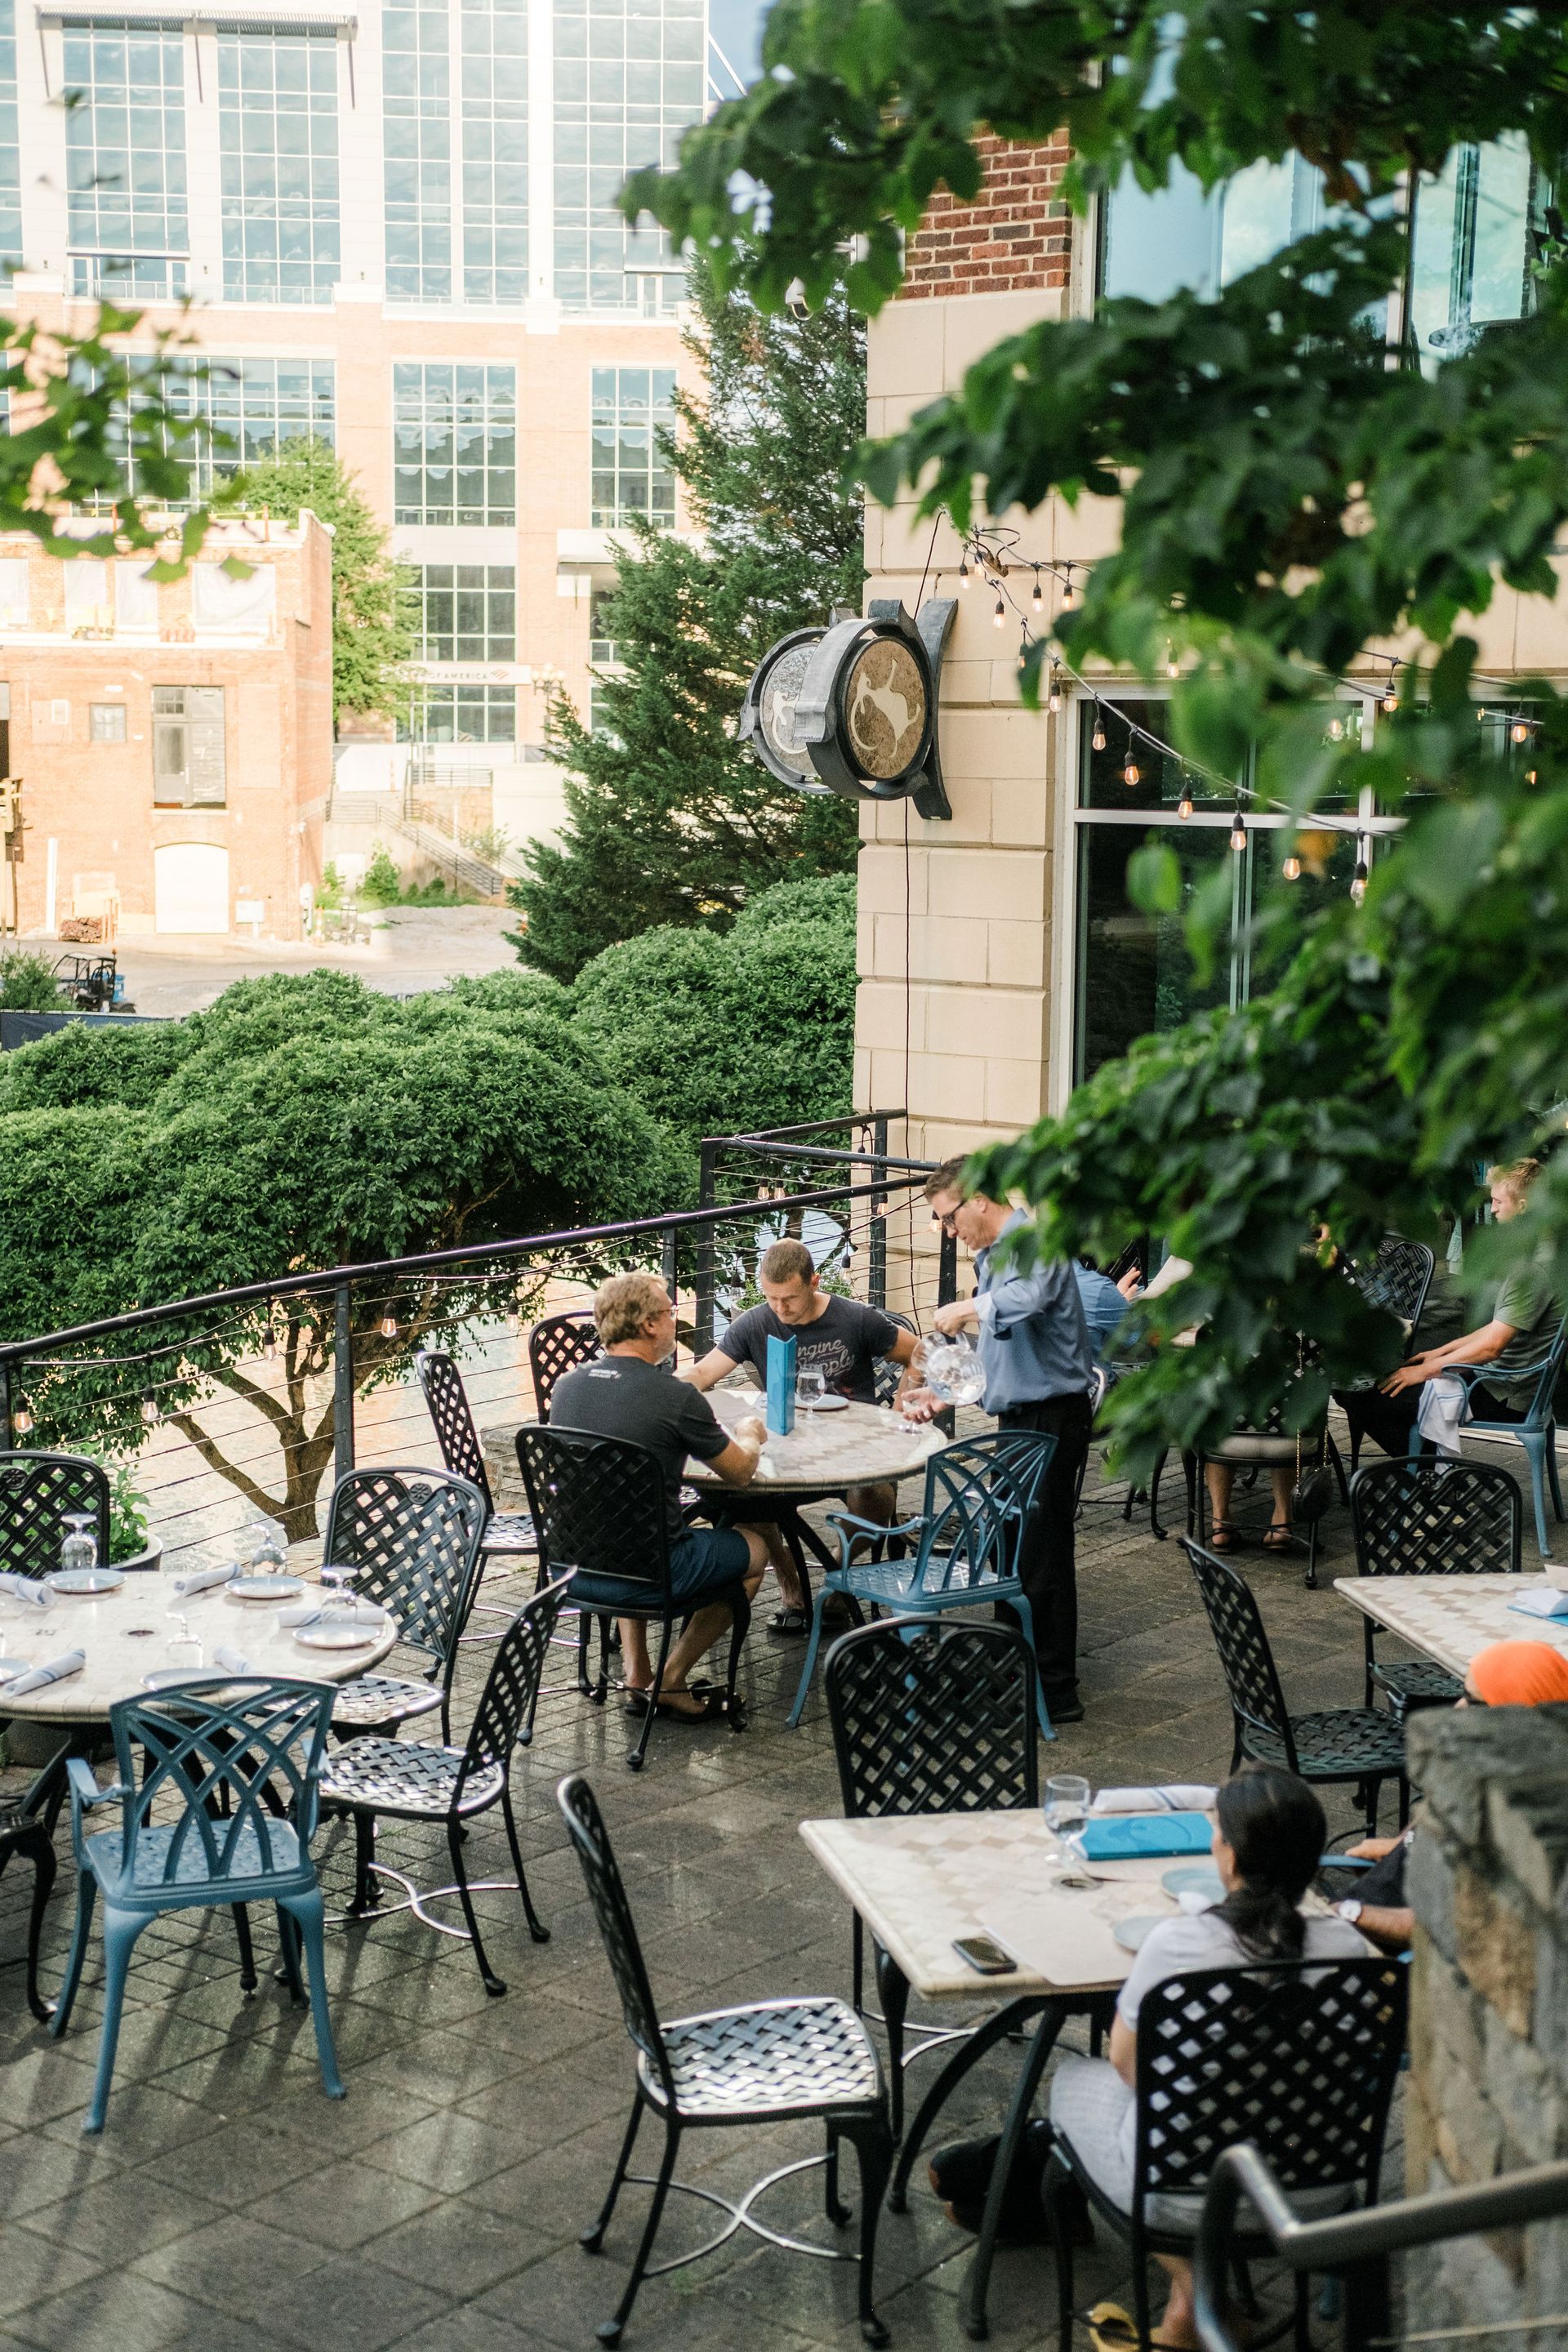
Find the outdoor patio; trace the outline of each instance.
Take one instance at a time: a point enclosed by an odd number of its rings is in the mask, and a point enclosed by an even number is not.
[[[784,1993],[848,1991],[849,1911],[795,1832],[799,1819],[842,1810],[820,1695],[795,1735],[784,1728],[802,1651],[755,1631],[742,1671],[751,1728],[658,1727],[645,1774],[626,1771],[628,1723],[616,1704],[601,1714],[569,1687],[542,1699],[534,1744],[513,1772],[531,1888],[552,1939],[531,1946],[511,1894],[480,1896],[490,1954],[510,1991],[488,2000],[468,1949],[409,1918],[329,1933],[329,1985],[348,2099],[322,2097],[309,2019],[274,1981],[271,1924],[258,1918],[261,1993],[243,2000],[232,1924],[223,1913],[158,1922],[137,1948],[106,2133],[82,2139],[99,2021],[94,1957],[68,2039],[56,2046],[26,2014],[19,1967],[1,1972],[0,2348],[104,2347],[110,2352],[272,2352],[331,2346],[334,2352],[498,2352],[588,2346],[618,2294],[646,2192],[628,2190],[599,2260],[575,2243],[602,2199],[631,2098],[632,2056],[576,1860],[553,1801],[562,1775],[585,1770],[604,1808],[641,1930],[656,1998],[664,2016]],[[1086,1722],[1062,1731],[1051,1760],[1104,1784],[1223,1778],[1230,1757],[1230,1721],[1215,1652],[1184,1553],[1094,1497],[1093,1471],[1079,1534]],[[858,2343],[853,2270],[783,2253],[742,2232],[707,2262],[647,2285],[625,2340],[647,2350],[739,2343],[756,2352]],[[1347,1515],[1336,1507],[1326,1524],[1318,1591],[1303,1590],[1300,1566],[1246,1548],[1237,1561],[1258,1593],[1292,1708],[1360,1703],[1361,1622],[1331,1588],[1351,1566]],[[878,2250],[878,2304],[900,2347],[962,2347],[957,2301],[972,2242],[948,2222],[927,2189],[921,2159],[906,2216],[884,2215]],[[991,2283],[992,2342],[1012,2352],[1052,2340],[1055,2284],[1045,2250],[1001,2251]],[[815,2131],[689,2137],[678,2172],[731,2191],[819,2144]],[[1005,2045],[950,2105],[938,2141],[995,2126],[1016,2056]],[[784,2183],[763,2208],[769,2221],[830,2242],[816,2170]],[[382,1851],[428,1882],[447,1875],[439,1834],[388,1825]],[[0,1881],[0,1961],[20,1958],[30,1880],[20,1869]],[[62,1868],[47,1933],[46,1984],[58,1983],[74,1900],[62,1827]],[[348,1896],[353,1838],[335,1827],[320,1841],[330,1912]],[[674,2199],[661,2257],[711,2234],[714,2208]],[[1102,2246],[1079,2262],[1079,2306],[1117,2289],[1123,2258]],[[498,1815],[476,1822],[469,1865],[476,1874],[507,1874]],[[488,1652],[469,1650],[453,1716],[460,1738]],[[1348,1790],[1327,1791],[1331,1827],[1349,1824]],[[531,1573],[506,1587],[487,1577],[487,1598],[531,1590]],[[1397,2106],[1386,2178],[1400,2181]]]

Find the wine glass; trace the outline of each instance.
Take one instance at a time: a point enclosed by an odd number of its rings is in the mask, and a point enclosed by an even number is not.
[[[825,1374],[819,1367],[809,1366],[798,1371],[796,1381],[796,1400],[800,1409],[812,1412],[825,1398],[826,1388]]]
[[[259,1577],[283,1573],[287,1565],[287,1552],[283,1528],[277,1520],[264,1519],[256,1523],[257,1543],[251,1558],[250,1572]]]
[[[95,1515],[89,1512],[77,1512],[65,1515],[65,1524],[69,1531],[62,1540],[59,1568],[61,1573],[94,1570],[98,1564],[98,1551],[95,1529]]]
[[[198,1674],[203,1664],[203,1646],[199,1636],[193,1634],[182,1601],[178,1598],[165,1613],[174,1629],[166,1644],[166,1654],[170,1671],[184,1674]]]
[[[1090,1790],[1089,1781],[1079,1775],[1055,1775],[1047,1778],[1044,1810],[1047,1823],[1057,1840],[1059,1885],[1079,1888],[1095,1883],[1086,1869],[1080,1839],[1087,1825]]]
[[[320,1571],[321,1582],[327,1591],[331,1601],[341,1605],[345,1600],[352,1605],[353,1600],[353,1586],[361,1572],[360,1564],[342,1561],[324,1561]]]

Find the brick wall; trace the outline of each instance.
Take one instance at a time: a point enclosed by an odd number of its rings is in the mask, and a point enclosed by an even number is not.
[[[1568,1706],[1416,1715],[1410,1732],[1411,1770],[1426,1799],[1408,1876],[1417,1926],[1412,1991],[1411,2069],[1406,2116],[1408,2187],[1412,2193],[1464,2185],[1568,2155]],[[1465,2238],[1407,2259],[1407,2320],[1414,2328],[1453,2328],[1563,2312],[1568,2305],[1568,2223],[1547,2221],[1521,2231]]]
[[[973,204],[963,204],[944,190],[933,194],[923,223],[909,240],[902,299],[1016,291],[1067,284],[1070,267],[1072,215],[1054,195],[1070,152],[1063,136],[1041,145],[1014,144],[988,135],[978,142],[986,170],[984,188]]]

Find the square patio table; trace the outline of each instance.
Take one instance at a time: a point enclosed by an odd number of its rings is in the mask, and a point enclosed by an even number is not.
[[[1514,1611],[1510,1604],[1526,1592],[1555,1588],[1544,1575],[1500,1574],[1348,1577],[1334,1580],[1335,1592],[1375,1623],[1392,1633],[1462,1680],[1475,1654],[1493,1643],[1533,1638],[1568,1653],[1568,1620],[1538,1618]]]

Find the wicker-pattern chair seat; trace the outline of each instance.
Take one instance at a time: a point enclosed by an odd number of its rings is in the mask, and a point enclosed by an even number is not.
[[[1374,1661],[1370,1674],[1373,1686],[1385,1692],[1397,1717],[1414,1708],[1455,1705],[1465,1695],[1462,1682],[1433,1660]]]
[[[465,1759],[465,1749],[393,1739],[360,1738],[334,1751],[322,1769],[321,1800],[374,1807],[376,1811],[445,1819],[454,1811],[454,1792]],[[470,1772],[456,1811],[464,1816],[496,1801],[504,1779],[504,1768],[497,1762]]]
[[[207,1884],[213,1874],[208,1855],[199,1839],[186,1835],[181,1824],[150,1824],[135,1839],[131,1883],[137,1887],[193,1886]],[[226,1876],[237,1883],[264,1878],[269,1871],[293,1871],[302,1864],[298,1833],[288,1822],[277,1822],[268,1826],[268,1853],[265,1854],[256,1829],[247,1824],[240,1827],[226,1855]],[[100,1884],[113,1886],[123,1871],[123,1836],[118,1828],[92,1833],[84,1841]],[[171,1853],[178,1836],[179,1852]]]
[[[1297,1750],[1294,1764],[1289,1760],[1284,1742],[1257,1724],[1247,1727],[1246,1753],[1258,1760],[1293,1770],[1308,1780],[1321,1777],[1340,1779],[1365,1774],[1398,1775],[1405,1768],[1405,1737],[1402,1724],[1379,1709],[1345,1707],[1290,1717],[1290,1727]]]
[[[847,2002],[822,1997],[752,2004],[661,2023],[679,2114],[687,2118],[732,2116],[754,2121],[773,2109],[799,2116],[862,2100],[874,2108],[881,2103],[880,2072],[874,2048],[859,2019]],[[665,2104],[657,2069],[644,2054],[637,2069],[645,2094],[656,2105]]]
[[[441,1686],[420,1680],[366,1675],[345,1685],[335,1697],[331,1719],[334,1729],[365,1730],[409,1720],[439,1708],[443,1699]]]
[[[488,1521],[481,1543],[483,1553],[534,1553],[537,1549],[537,1536],[531,1514],[525,1512],[495,1512]]]

